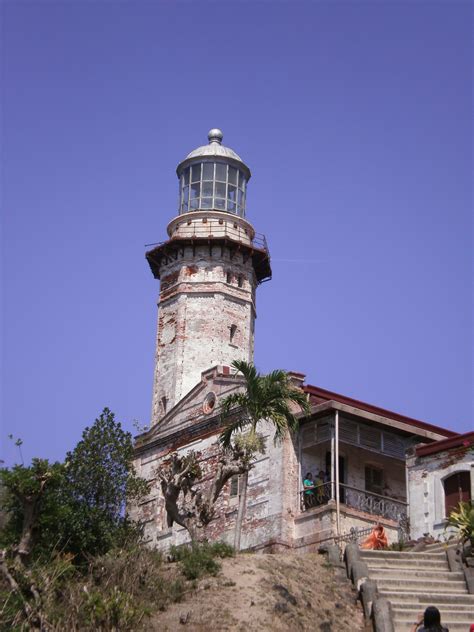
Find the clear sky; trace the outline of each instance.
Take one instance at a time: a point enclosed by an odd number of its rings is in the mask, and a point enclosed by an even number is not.
[[[308,382],[460,432],[473,428],[472,175],[472,3],[455,1],[287,2],[2,1],[2,345],[2,454],[8,464],[18,457],[6,434],[22,437],[25,457],[62,458],[105,405],[131,430],[133,418],[147,424],[150,414],[158,287],[144,258],[144,244],[164,240],[166,224],[176,213],[177,192],[176,165],[191,149],[206,142],[210,127],[223,128],[225,143],[239,153],[252,169],[247,208],[248,219],[269,239],[274,279],[258,288],[255,362],[263,372],[277,367],[305,372]]]

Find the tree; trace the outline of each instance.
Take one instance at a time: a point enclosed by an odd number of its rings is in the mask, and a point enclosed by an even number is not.
[[[123,544],[126,537],[138,535],[140,526],[126,518],[125,501],[136,500],[148,492],[148,484],[136,475],[133,466],[133,442],[131,434],[124,431],[110,410],[105,408],[93,425],[85,429],[81,440],[73,451],[68,453],[64,463],[50,463],[42,459],[33,459],[31,466],[18,465],[0,470],[0,482],[6,510],[6,522],[0,532],[0,576],[24,616],[25,629],[46,630],[53,628],[47,620],[45,612],[48,591],[52,590],[53,577],[58,578],[64,571],[56,572],[48,579],[47,565],[58,560],[58,568],[72,566],[71,559],[78,565],[94,555],[105,553],[114,546]],[[68,553],[63,564],[60,553]]]
[[[262,420],[267,420],[273,424],[275,432],[274,441],[279,443],[287,433],[296,431],[298,424],[297,418],[292,409],[292,404],[296,405],[306,413],[310,410],[309,404],[303,391],[293,386],[288,373],[282,370],[275,370],[266,375],[262,375],[258,372],[253,364],[238,360],[231,364],[244,377],[244,390],[229,395],[221,402],[221,415],[222,421],[225,426],[220,438],[222,446],[226,449],[231,445],[234,437],[239,433],[244,434],[250,442],[254,441],[257,434],[257,425]],[[246,504],[249,468],[243,473],[235,533],[235,549],[240,550],[241,533]]]
[[[0,471],[0,479],[3,483],[8,513],[7,523],[0,534],[2,545],[8,545],[25,559],[32,554],[37,557],[47,557],[54,549],[73,553],[78,561],[89,555],[104,553],[129,533],[136,531],[136,525],[127,518],[125,508],[127,499],[135,500],[149,492],[147,482],[137,476],[133,468],[133,440],[131,434],[123,430],[109,409],[105,408],[93,425],[84,430],[81,440],[73,450],[67,454],[64,463],[49,464],[46,460],[34,459],[30,467],[18,466]]]
[[[231,477],[244,473],[249,467],[256,449],[262,450],[262,444],[252,446],[237,439],[233,444],[224,449],[218,445],[218,461],[215,469],[206,485],[202,486],[204,474],[199,464],[199,454],[192,451],[183,456],[179,456],[176,452],[172,453],[167,461],[156,469],[165,502],[168,526],[172,527],[175,522],[187,530],[193,542],[206,539],[206,528],[215,516],[216,503],[225,485]]]
[[[105,407],[102,413],[91,427],[86,427],[79,442],[72,452],[67,453],[65,461],[67,493],[69,497],[67,501],[72,510],[69,523],[70,543],[74,552],[85,551],[90,555],[104,553],[113,546],[114,542],[133,526],[126,516],[126,502],[136,501],[148,493],[149,489],[148,484],[135,473],[133,466],[134,449],[132,435],[122,429],[121,424],[115,420],[115,414]]]
[[[18,598],[20,606],[29,624],[30,629],[39,630],[46,629],[46,622],[42,609],[42,598],[34,576],[27,567],[38,532],[39,517],[45,506],[45,500],[59,488],[64,479],[64,470],[62,465],[58,463],[51,464],[45,459],[33,459],[31,466],[17,465],[10,470],[4,469],[0,471],[0,479],[2,486],[6,512],[6,522],[2,530],[2,545],[8,545],[0,551],[0,573],[12,594]]]

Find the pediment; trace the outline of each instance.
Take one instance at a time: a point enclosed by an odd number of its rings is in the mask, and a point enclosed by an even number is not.
[[[137,446],[144,447],[148,444],[158,439],[165,440],[167,436],[174,436],[179,432],[185,432],[190,426],[201,425],[205,420],[214,418],[218,415],[220,400],[243,386],[243,380],[242,376],[230,372],[229,367],[214,367],[201,374],[201,381],[197,384],[155,425],[147,432],[137,438]]]

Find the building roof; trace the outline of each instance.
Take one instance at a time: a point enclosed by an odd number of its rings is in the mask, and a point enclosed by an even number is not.
[[[221,130],[214,128],[209,131],[208,136],[209,144],[200,146],[189,153],[184,160],[180,162],[177,168],[177,173],[179,177],[183,168],[194,162],[200,158],[206,159],[219,158],[223,159],[227,162],[230,162],[245,172],[247,180],[250,179],[251,175],[249,168],[238,154],[231,148],[222,145],[223,134]]]
[[[371,413],[387,418],[402,422],[410,426],[439,434],[448,438],[460,436],[459,434],[453,431],[422,421],[405,416],[374,405],[315,386],[307,384],[302,387],[304,392],[308,393],[313,404],[319,404],[330,401],[335,401]]]
[[[474,446],[474,431],[466,433],[440,440],[427,445],[423,445],[416,448],[416,456],[426,456],[462,446],[468,447],[470,446]]]

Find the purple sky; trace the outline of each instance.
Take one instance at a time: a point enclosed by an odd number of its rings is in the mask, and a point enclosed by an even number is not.
[[[192,148],[205,143],[209,127],[223,128],[224,143],[235,149],[253,170],[248,195],[248,218],[269,240],[275,278],[258,289],[255,363],[263,372],[278,367],[306,372],[308,382],[461,432],[473,427],[472,196],[472,6],[470,2],[101,2],[12,2],[2,2],[2,96],[3,376],[1,445],[7,464],[18,457],[6,435],[11,432],[23,439],[25,460],[35,455],[60,459],[106,405],[132,430],[132,419],[149,422],[158,286],[146,264],[144,244],[164,240],[166,224],[176,213],[177,189],[175,166]]]

